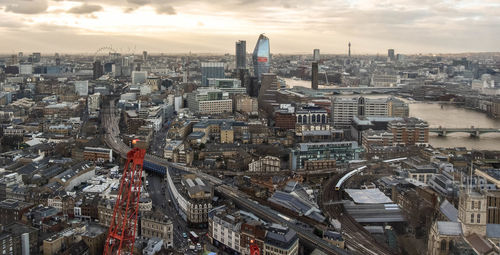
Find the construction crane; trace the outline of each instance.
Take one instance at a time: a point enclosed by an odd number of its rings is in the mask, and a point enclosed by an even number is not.
[[[250,255],[260,255],[260,249],[254,240],[250,240]]]
[[[119,191],[114,208],[113,217],[110,223],[108,234],[104,249],[104,255],[117,254],[133,254],[138,216],[140,194],[142,186],[142,174],[144,158],[146,153],[145,149],[134,148],[127,153],[127,159],[121,179]]]

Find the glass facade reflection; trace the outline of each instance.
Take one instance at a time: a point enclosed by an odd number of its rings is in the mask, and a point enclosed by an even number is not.
[[[271,59],[270,52],[270,47],[269,38],[267,37],[263,34],[261,34],[258,40],[253,53],[253,58],[252,56],[255,77],[257,77],[259,81],[261,81],[261,77],[263,73],[269,73],[270,71],[270,63]]]

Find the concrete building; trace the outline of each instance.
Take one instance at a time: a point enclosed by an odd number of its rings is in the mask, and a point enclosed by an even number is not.
[[[225,143],[232,144],[234,141],[234,131],[232,125],[228,123],[223,123],[220,128],[220,143]]]
[[[5,225],[9,224],[16,221],[20,221],[25,213],[27,213],[29,209],[33,207],[33,204],[24,202],[22,201],[11,199],[5,199],[7,200],[0,201],[0,224]]]
[[[254,98],[247,95],[236,95],[234,98],[235,111],[236,111],[244,113],[251,115],[258,115],[258,103],[257,98]]]
[[[241,228],[242,220],[238,213],[229,210],[224,206],[212,209],[208,214],[209,224],[209,229],[208,231],[209,237],[215,246],[221,248],[229,249],[233,252],[240,253],[241,248],[240,245],[240,232]]]
[[[399,75],[376,74],[372,74],[371,81],[371,83],[370,83],[372,87],[394,87],[401,83],[401,79]]]
[[[408,117],[408,105],[400,100],[392,97],[375,99],[360,97],[345,98],[341,97],[332,97],[332,106],[331,115],[333,126],[336,128],[349,128],[349,127],[354,116],[363,117],[377,116],[402,117]]]
[[[97,117],[99,110],[100,112],[101,97],[100,93],[95,93],[93,94],[88,96],[87,101],[87,109],[90,116]]]
[[[141,84],[145,84],[147,80],[147,75],[148,75],[147,71],[132,71],[131,78],[132,84],[136,85]]]
[[[318,62],[314,62],[312,63],[311,76],[311,88],[314,89],[318,89]],[[318,54],[319,55],[319,51]],[[317,57],[319,58],[319,56]]]
[[[294,170],[305,169],[305,162],[311,160],[335,160],[339,163],[346,163],[351,160],[357,160],[359,156],[360,149],[357,142],[353,141],[348,141],[344,142],[329,142],[307,143],[299,143],[295,148],[291,150],[290,159],[290,168]]]
[[[273,224],[268,228],[265,239],[264,249],[262,253],[268,255],[299,255],[299,240],[296,232],[293,230],[283,226],[275,224]]]
[[[2,251],[2,254],[13,254],[17,255],[34,254],[40,254],[38,240],[38,229],[21,223],[20,222],[12,221],[5,225],[0,225],[0,251]]]
[[[249,171],[252,172],[275,172],[280,170],[281,163],[279,158],[278,157],[270,156],[266,156],[258,160],[252,161],[249,165]]]
[[[162,213],[158,211],[143,213],[141,217],[141,236],[148,238],[152,238],[156,237],[161,239],[166,247],[173,247],[173,224],[171,220],[167,216]]]
[[[246,49],[246,41],[242,40],[238,41],[237,41],[235,46],[236,50],[235,58],[236,62],[236,68],[239,69],[245,69],[247,68]]]
[[[320,49],[314,49],[313,52],[313,61],[320,61]]]
[[[200,114],[218,114],[226,112],[231,113],[232,111],[232,101],[229,97],[229,94],[219,89],[209,88],[200,88],[195,91],[188,94],[187,100],[189,109],[195,113]]]
[[[84,150],[84,159],[87,160],[101,162],[106,162],[104,161],[112,162],[113,156],[112,149],[93,147],[85,147]]]
[[[277,103],[276,98],[276,94],[279,88],[278,83],[277,75],[272,73],[262,73],[261,76],[261,84],[260,88],[258,92],[258,102],[260,107],[264,107],[268,108],[271,107]]]
[[[87,81],[75,81],[74,84],[75,88],[75,92],[80,96],[87,96],[89,91],[88,88],[89,82]]]

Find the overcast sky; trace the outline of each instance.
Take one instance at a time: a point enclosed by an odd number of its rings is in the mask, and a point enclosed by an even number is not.
[[[380,53],[385,55],[388,48],[394,48],[397,53],[446,53],[500,51],[500,0],[201,0],[195,1],[183,0],[0,0],[0,52],[5,53],[41,51],[67,53],[87,52],[91,53],[103,46],[110,46],[122,52],[147,50],[151,52],[178,53],[192,52],[199,53],[234,53],[234,43],[238,40],[247,40],[247,51],[251,52],[260,33],[265,33],[270,39],[272,53],[311,53],[314,48],[320,48],[322,53],[343,54],[347,52],[347,43],[352,42],[352,54]]]

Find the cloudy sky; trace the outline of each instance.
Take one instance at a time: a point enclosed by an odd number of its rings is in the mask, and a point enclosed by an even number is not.
[[[398,54],[500,51],[500,0],[261,0],[36,0],[0,0],[0,52],[5,53],[41,51],[68,53],[87,52],[91,53],[102,46],[110,46],[123,52],[147,50],[151,52],[178,53],[192,52],[203,53],[234,53],[234,41],[247,40],[247,52],[252,52],[259,33],[265,33],[270,39],[272,53],[311,53],[313,48],[320,48],[322,53],[344,54],[347,50],[347,43],[351,41],[353,54],[380,53],[386,54],[387,48],[395,48]]]

